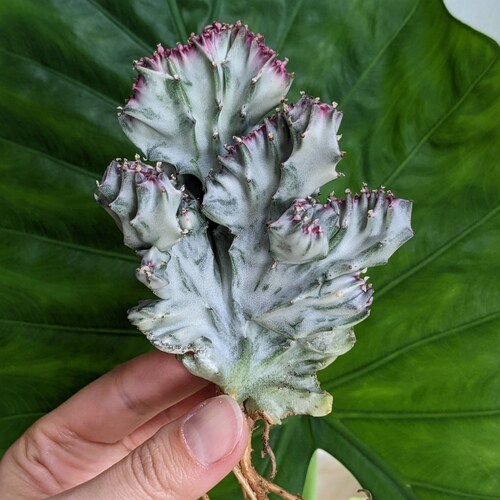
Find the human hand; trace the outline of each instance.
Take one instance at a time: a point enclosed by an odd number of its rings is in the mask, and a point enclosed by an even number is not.
[[[0,499],[31,500],[54,496],[59,500],[102,499],[110,500],[155,499],[184,500],[197,499],[220,481],[237,464],[247,444],[248,432],[246,421],[236,402],[228,396],[215,396],[215,386],[190,374],[174,356],[156,351],[138,357],[116,368],[84,388],[59,407],[36,422],[11,446],[0,463]]]

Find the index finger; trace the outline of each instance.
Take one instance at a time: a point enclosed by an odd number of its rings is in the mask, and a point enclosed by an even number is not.
[[[87,386],[45,417],[45,424],[62,425],[80,438],[89,441],[103,443],[116,443],[163,410],[170,407],[207,386],[209,382],[194,376],[172,355],[158,351],[154,351],[138,357],[117,367]]]

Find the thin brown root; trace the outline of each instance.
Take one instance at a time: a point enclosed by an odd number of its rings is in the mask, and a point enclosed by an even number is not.
[[[201,500],[210,500],[209,496],[208,494],[204,494],[201,498]]]
[[[279,496],[284,500],[302,500],[302,496],[291,494],[279,486],[258,474],[252,463],[252,458],[251,437],[250,435],[246,449],[238,467],[233,470],[241,486],[246,499],[251,500],[268,500],[270,492]],[[268,419],[264,419],[262,415],[258,415],[257,418],[263,418],[267,426],[271,426]],[[263,433],[268,435],[269,431],[266,427]],[[251,419],[250,421],[252,428],[255,420]],[[269,455],[273,462],[274,456]]]
[[[288,492],[274,483],[273,483],[266,481],[268,488],[269,486],[269,491],[275,494],[280,496],[285,500],[303,500],[303,496],[299,495],[292,494]]]
[[[234,474],[238,480],[242,489],[245,500],[257,500],[257,498],[252,490],[250,485],[242,473],[239,464],[233,470]]]
[[[261,452],[261,457],[264,458],[268,455],[271,463],[271,468],[270,479],[272,480],[275,478],[277,471],[276,461],[274,453],[269,443],[270,433],[272,422],[268,415],[264,411],[260,415],[264,423],[264,427],[262,436],[262,440],[263,448]]]

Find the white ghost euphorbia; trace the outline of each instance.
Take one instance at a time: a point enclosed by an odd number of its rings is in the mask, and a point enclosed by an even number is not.
[[[190,372],[209,380],[239,401],[250,415],[262,412],[274,423],[291,414],[326,415],[331,409],[331,396],[319,388],[316,373],[354,346],[353,326],[368,316],[373,292],[364,275],[368,267],[383,264],[412,234],[410,226],[411,203],[382,190],[369,191],[365,185],[358,194],[320,202],[312,198],[319,187],[339,176],[334,167],[342,158],[337,135],[342,115],[335,107],[304,95],[294,106],[283,103],[292,78],[271,50],[242,24],[228,25],[215,23],[199,35],[190,37],[190,44],[167,50],[159,46],[155,54],[134,64],[139,74],[133,94],[120,113],[120,123],[131,140],[155,166],[149,166],[139,160],[110,163],[96,197],[124,233],[124,243],[136,251],[141,260],[136,276],[159,297],[139,304],[129,312],[129,319],[161,350],[177,354]],[[278,110],[270,119],[264,116],[279,104]]]

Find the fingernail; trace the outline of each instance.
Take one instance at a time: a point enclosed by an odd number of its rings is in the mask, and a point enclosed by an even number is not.
[[[185,440],[190,451],[199,462],[206,465],[214,463],[230,454],[236,446],[241,436],[243,424],[243,415],[236,401],[228,396],[220,396],[210,400],[203,406],[194,411],[183,424],[183,432]]]

